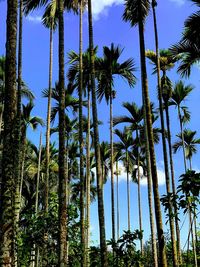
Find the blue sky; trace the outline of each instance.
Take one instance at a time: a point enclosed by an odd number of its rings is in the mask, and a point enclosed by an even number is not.
[[[122,21],[123,7],[123,0],[93,0],[94,14],[94,43],[99,46],[98,54],[102,56],[102,48],[104,45],[109,46],[112,42],[124,48],[121,61],[133,56],[137,69],[135,74],[138,80],[135,88],[130,89],[124,81],[116,78],[114,88],[117,92],[117,96],[114,102],[114,115],[126,114],[120,103],[126,101],[133,101],[141,105],[140,61],[139,52],[138,28],[131,28],[129,24]],[[31,14],[24,19],[23,60],[23,79],[33,91],[36,97],[34,114],[46,118],[47,101],[41,97],[41,91],[48,86],[49,31],[43,27],[40,20],[42,13],[41,10]],[[164,1],[158,1],[157,13],[158,17],[159,43],[160,48],[168,48],[180,39],[184,21],[195,9],[189,0],[166,0]],[[194,67],[190,78],[184,82],[194,84],[195,88],[191,94],[186,104],[191,112],[191,122],[185,126],[200,133],[199,116],[199,111],[200,95],[199,66]],[[78,17],[71,14],[65,14],[65,55],[72,49],[78,52],[78,40],[79,36]],[[109,135],[108,128],[109,110],[104,100],[98,107],[99,119],[103,121],[104,125],[100,127],[100,136],[101,140],[109,140]],[[126,196],[126,184],[122,174],[120,185],[120,206],[121,218],[120,225],[121,231],[127,227]],[[6,1],[0,3],[0,55],[5,54],[6,18]],[[131,184],[131,226],[132,230],[138,228],[137,191],[136,185]],[[110,202],[110,184],[109,180],[105,187],[105,214],[107,234],[107,239],[110,239],[111,229]],[[143,221],[145,238],[148,238],[150,232],[149,227],[147,197],[147,188],[144,184],[142,188]],[[146,49],[155,49],[152,15],[150,13],[145,26]],[[163,165],[162,146],[156,145],[156,156],[160,180],[160,194],[165,194],[165,187],[162,182],[163,178]],[[151,75],[152,70],[152,66],[148,63],[148,70],[149,88],[151,100],[157,104],[156,81],[156,77]],[[98,240],[98,230],[97,207],[95,202],[91,209],[92,240]],[[55,82],[58,77],[58,41],[57,32],[54,35],[54,50],[53,81]],[[174,142],[179,131],[179,127],[176,109],[171,109],[172,138]],[[182,154],[180,151],[174,158],[176,181],[183,170],[183,161]],[[84,18],[84,50],[88,45],[87,14]],[[175,68],[168,74],[172,81],[176,83],[180,78]],[[32,131],[27,132],[29,136],[37,145],[39,142],[39,130],[33,134]],[[195,155],[193,159],[193,167],[198,170],[200,160],[199,155]],[[186,234],[182,233],[183,244],[186,238]],[[46,131],[42,129],[43,133]],[[53,138],[57,141],[56,137]]]

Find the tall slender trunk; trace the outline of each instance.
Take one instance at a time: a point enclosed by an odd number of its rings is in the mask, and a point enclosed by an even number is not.
[[[99,222],[100,236],[101,260],[101,263],[102,267],[104,267],[108,266],[107,263],[107,249],[106,244],[105,223],[104,212],[103,193],[101,185],[102,183],[101,162],[100,154],[99,139],[98,121],[97,108],[96,100],[95,79],[95,75],[94,54],[93,33],[92,12],[92,5],[91,0],[88,0],[88,13],[89,35],[89,39],[90,57],[91,77],[91,81],[92,103],[93,120],[94,130],[94,141],[95,153],[96,163],[97,183],[98,205]]]
[[[90,183],[90,88],[88,88],[88,94],[87,113],[88,111],[87,120],[88,120],[87,124],[87,128],[86,153],[86,183],[87,187],[86,188],[86,225],[87,223],[86,232],[86,266],[89,267],[90,265],[90,224]]]
[[[66,190],[67,208],[70,204],[70,185],[69,168],[69,135],[67,132],[66,141],[66,177],[67,183]],[[68,265],[69,251],[69,247],[68,232],[67,233],[67,263]],[[68,216],[68,214],[66,215]],[[66,218],[68,219],[68,217]]]
[[[158,254],[156,240],[155,224],[154,215],[153,201],[152,190],[152,181],[151,170],[150,159],[148,143],[147,135],[146,133],[145,143],[146,151],[146,155],[147,173],[147,178],[148,194],[149,212],[150,223],[151,235],[152,254],[153,258],[153,265],[154,267],[158,267]],[[146,126],[145,127],[145,132],[147,132]],[[144,124],[146,125],[146,123]]]
[[[117,184],[116,182],[117,190],[117,195],[116,193],[117,199],[117,240],[119,240],[119,235],[120,229],[119,231],[120,227],[120,218],[119,203],[119,174],[118,159],[116,162],[116,170]]]
[[[50,41],[49,60],[49,75],[48,94],[47,115],[46,120],[47,127],[46,128],[46,160],[45,164],[46,178],[45,184],[44,209],[47,214],[48,212],[48,208],[49,190],[49,171],[50,153],[50,132],[51,114],[51,104],[52,86],[52,75],[53,57],[53,21],[50,30]]]
[[[20,202],[21,204],[22,192],[23,188],[24,174],[25,163],[26,151],[26,129],[25,131],[23,130],[22,129],[21,144],[21,165],[20,180]]]
[[[150,102],[148,90],[148,84],[146,66],[145,52],[144,31],[144,27],[143,22],[141,19],[139,22],[139,33],[140,45],[141,67],[141,71],[142,87],[144,102],[144,108],[146,112],[146,120],[147,126],[148,138],[150,157],[151,167],[153,186],[154,196],[154,200],[156,219],[158,238],[159,250],[159,254],[160,266],[165,267],[167,267],[167,262],[165,248],[164,232],[163,230],[162,217],[160,203],[160,199],[158,185],[158,180],[156,162],[154,147],[154,143],[152,125],[152,120]],[[139,6],[139,13],[141,13],[141,3]]]
[[[172,183],[172,187],[173,195],[176,195],[176,189],[174,173],[173,156],[172,151],[171,134],[170,121],[168,104],[166,101],[165,105],[166,119],[167,123],[168,141],[169,152],[170,160],[170,166]],[[175,219],[176,232],[177,240],[177,254],[179,262],[179,264],[182,264],[181,247],[180,232],[178,214],[178,210],[176,202],[174,205]]]
[[[114,190],[114,178],[113,161],[114,150],[113,147],[113,103],[112,90],[110,87],[110,145],[111,149],[110,160],[111,180],[111,207],[112,227],[112,238],[114,242],[115,240],[115,207]]]
[[[165,174],[166,182],[166,188],[168,197],[171,193],[171,189],[169,171],[167,148],[165,136],[165,130],[164,115],[163,110],[162,95],[162,91],[160,73],[160,59],[159,52],[158,35],[157,26],[156,15],[155,6],[152,1],[154,24],[155,39],[156,49],[156,57],[157,75],[158,89],[159,107],[161,124],[162,138],[163,151],[164,161]],[[176,267],[178,266],[177,255],[177,254],[174,225],[173,212],[173,206],[171,201],[169,198],[169,206],[168,210],[170,229],[172,245],[172,252],[173,266]]]
[[[138,209],[139,215],[138,213],[139,217],[139,228],[142,233],[143,228],[142,225],[142,215],[141,198],[141,192],[140,188],[141,190],[140,181],[141,177],[140,176],[140,155],[139,146],[137,149],[137,165],[138,171],[137,175],[138,181]],[[140,241],[140,247],[142,256],[144,253],[144,249],[143,236]],[[140,144],[138,132],[137,128],[136,131],[136,137],[139,142],[138,142],[140,146]]]
[[[14,220],[14,238],[15,242],[14,247],[14,266],[18,267],[18,246],[17,241],[19,228],[18,226],[19,222],[20,206],[21,197],[20,196],[20,168],[21,160],[20,155],[21,155],[20,151],[21,145],[21,98],[22,76],[22,46],[23,24],[23,2],[24,1],[20,0],[19,5],[19,27],[18,48],[18,75],[17,80],[18,84],[17,91],[17,114],[15,124],[16,122],[15,129],[15,162],[14,160],[15,165],[14,170],[15,168],[15,184],[14,205],[14,213],[15,211]]]
[[[192,240],[193,257],[194,261],[194,267],[198,267],[197,258],[196,248],[196,244],[194,234],[193,224],[192,213],[190,209],[189,212],[189,228],[190,228],[189,230],[191,234]]]
[[[39,189],[40,177],[41,165],[41,161],[42,145],[42,133],[40,133],[39,149],[38,162],[37,172],[36,185],[36,189],[35,206],[35,215],[37,215],[38,211],[39,195]],[[32,258],[32,267],[38,267],[38,259],[39,247],[34,242],[33,247]]]
[[[129,164],[128,155],[128,151],[126,151],[126,161],[127,177],[127,206],[128,222],[128,229],[130,232],[130,188],[129,173]]]
[[[83,145],[83,113],[82,109],[83,103],[83,1],[81,0],[79,4],[79,144],[80,162],[79,166],[81,190],[80,195],[80,215],[81,235],[81,244],[82,248],[81,259],[81,266],[85,266],[86,262],[85,251],[85,236],[84,209],[85,205],[84,200],[85,199],[84,194],[84,168],[83,163],[84,165]]]
[[[66,190],[67,186],[66,173],[65,140],[65,85],[64,62],[64,14],[63,16],[64,8],[64,3],[62,0],[58,0],[58,7],[59,29],[59,240],[58,244],[59,250],[59,267],[63,267],[67,266],[67,239],[66,241],[67,233],[67,207]]]
[[[86,257],[85,256],[85,234],[84,215],[84,209],[85,205],[84,200],[85,199],[84,194],[84,164],[83,145],[84,147],[83,140],[83,127],[82,108],[83,102],[82,98],[83,90],[83,58],[82,54],[83,46],[83,21],[82,23],[83,17],[83,0],[81,0],[79,4],[79,19],[80,17],[79,26],[79,34],[80,32],[79,39],[79,142],[80,162],[80,183],[81,187],[80,198],[80,215],[81,235],[81,244],[82,248],[81,259],[81,266],[85,266]]]
[[[4,107],[4,103],[2,100],[1,105],[2,105],[0,113],[0,143],[2,140],[2,129],[3,119]]]
[[[181,134],[182,144],[183,154],[184,164],[185,172],[187,172],[187,164],[186,160],[185,145],[184,138],[183,129],[183,125],[181,116],[180,107],[179,105],[178,107],[178,114],[180,126]]]
[[[7,25],[6,48],[6,60],[5,83],[5,102],[3,118],[4,120],[4,136],[3,143],[2,166],[2,183],[1,192],[0,221],[0,265],[3,267],[9,267],[14,266],[14,256],[13,245],[15,240],[13,240],[14,236],[13,221],[15,215],[12,208],[13,206],[13,193],[15,192],[14,173],[15,175],[14,167],[14,163],[15,157],[13,151],[15,151],[14,144],[14,133],[16,114],[16,54],[17,32],[17,28],[18,0],[7,0]]]
[[[51,105],[52,85],[52,76],[53,56],[53,21],[51,22],[50,33],[50,37],[49,64],[49,73],[48,92],[48,100],[47,109],[46,126],[47,124],[46,131],[46,138],[45,157],[46,155],[45,162],[45,178],[44,197],[44,210],[46,214],[48,214],[49,202],[49,172],[50,152],[50,133],[51,113]],[[44,245],[42,259],[43,263],[42,263],[44,267],[48,265],[48,256],[47,249],[46,245]],[[44,239],[45,239],[49,238],[48,237],[47,231],[44,235]]]

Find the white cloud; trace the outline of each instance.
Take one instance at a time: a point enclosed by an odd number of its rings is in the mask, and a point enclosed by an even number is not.
[[[158,183],[160,186],[165,185],[165,174],[163,170],[164,169],[157,168],[158,182]],[[141,180],[141,185],[146,186],[147,186],[147,177],[145,177],[143,176]]]
[[[165,185],[165,175],[163,167],[163,162],[161,161],[159,162],[158,163],[157,171],[158,177],[158,183],[160,186]],[[122,162],[119,162],[119,167],[120,173],[119,178],[119,182],[125,181],[127,180],[127,176],[125,167],[123,166]],[[140,165],[141,184],[143,186],[147,186],[147,176],[146,178],[143,174],[143,169]],[[114,166],[114,173],[116,169],[115,168]],[[137,168],[137,166],[134,167]],[[110,174],[109,175],[110,177]]]
[[[38,23],[40,23],[42,19],[42,17],[40,16],[34,16],[30,15],[26,17],[27,20],[31,22]]]
[[[184,0],[170,0],[170,1],[175,3],[180,6],[184,5],[186,1]]]
[[[98,19],[100,14],[105,14],[107,13],[107,9],[112,6],[114,5],[118,5],[123,4],[124,0],[92,0],[93,10],[94,18],[97,19]]]

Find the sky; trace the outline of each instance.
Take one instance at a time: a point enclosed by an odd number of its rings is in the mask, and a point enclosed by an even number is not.
[[[135,73],[137,79],[137,83],[135,87],[131,88],[123,81],[116,77],[114,84],[114,88],[118,94],[113,104],[113,112],[115,116],[126,114],[126,112],[120,105],[125,101],[135,102],[140,106],[142,102],[141,95],[140,70],[140,56],[139,51],[138,28],[131,28],[129,24],[122,21],[123,7],[124,0],[93,0],[94,22],[94,42],[98,47],[98,55],[101,56],[103,46],[110,46],[111,42],[124,48],[121,58],[121,61],[131,57],[134,59],[137,71]],[[41,23],[42,9],[32,13],[24,19],[23,38],[23,79],[35,94],[35,108],[33,114],[46,119],[47,100],[41,97],[42,90],[48,87],[49,37],[49,32]],[[193,6],[189,0],[158,0],[157,14],[159,37],[159,45],[161,49],[168,48],[180,39],[184,21],[197,7]],[[199,67],[195,66],[189,79],[183,81],[187,84],[193,84],[195,88],[184,105],[188,106],[191,113],[191,121],[185,127],[197,131],[197,136],[200,136],[199,112],[200,94]],[[71,50],[78,52],[79,38],[79,22],[77,16],[69,13],[65,15],[65,52],[66,72],[68,67],[67,60],[67,53]],[[124,171],[120,177],[120,233],[127,228],[126,184]],[[104,100],[98,106],[98,111],[99,119],[104,123],[100,128],[100,140],[109,140],[109,108]],[[143,215],[144,237],[148,239],[150,232],[148,214],[148,210],[147,189],[146,182],[142,180],[142,189],[141,187]],[[109,178],[104,190],[105,202],[105,215],[107,240],[111,238],[111,218],[110,211],[111,209],[110,182]],[[161,145],[156,145],[155,148],[158,171],[160,195],[166,194],[165,184],[162,149]],[[0,55],[5,54],[6,18],[6,0],[0,3]],[[138,228],[137,189],[136,184],[131,183],[131,230]],[[152,13],[150,13],[145,25],[145,39],[146,49],[150,49],[155,50],[154,34],[153,29]],[[97,203],[93,203],[91,209],[91,224],[92,240],[94,244],[98,243],[98,228]],[[149,85],[150,99],[158,105],[156,87],[156,76],[152,74],[152,65],[147,63]],[[58,78],[58,36],[56,31],[54,37],[53,78],[53,84]],[[171,108],[170,113],[171,117],[172,133],[172,137],[173,143],[176,139],[176,134],[180,131],[176,109]],[[180,175],[184,172],[183,159],[181,151],[174,156],[176,183]],[[34,143],[39,144],[39,132],[43,131],[43,142],[45,142],[44,134],[46,129],[39,129],[34,133],[29,129],[28,136]],[[83,27],[84,51],[88,46],[87,14],[85,14]],[[174,83],[181,79],[177,72],[177,66],[167,74]],[[199,165],[200,159],[199,155],[195,155],[193,159],[193,168],[199,170]],[[181,234],[183,245],[185,243],[187,231],[182,231]],[[58,143],[57,135],[52,138]],[[165,224],[165,216],[163,216],[163,223]],[[183,229],[188,229],[186,224]],[[182,215],[181,221],[185,220]]]

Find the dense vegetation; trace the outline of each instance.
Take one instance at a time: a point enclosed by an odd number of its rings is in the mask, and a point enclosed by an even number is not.
[[[93,38],[92,0],[7,0],[7,28],[5,56],[0,56],[0,155],[1,165],[0,188],[0,267],[75,266],[152,266],[157,267],[200,266],[199,208],[200,174],[193,169],[193,155],[197,153],[197,147],[200,142],[197,132],[188,128],[191,114],[185,103],[195,86],[183,82],[182,77],[190,77],[193,65],[200,61],[200,0],[189,0],[195,4],[196,10],[185,22],[181,40],[167,49],[160,49],[157,23],[157,0],[125,0],[122,20],[137,28],[139,35],[139,48],[142,98],[139,105],[134,102],[134,97],[123,103],[124,114],[116,117],[113,113],[113,102],[116,97],[115,78],[124,80],[129,87],[134,87],[138,82],[136,61],[131,57],[123,60],[123,49],[115,44],[101,48],[95,46]],[[44,10],[42,22],[49,31],[49,71],[48,88],[43,90],[42,95],[47,101],[46,119],[32,114],[37,100],[22,75],[23,59],[23,18],[36,9]],[[72,11],[79,19],[79,51],[71,51],[65,56],[65,14]],[[102,140],[99,129],[102,122],[98,120],[99,103],[105,100],[109,107],[109,130],[109,140]],[[141,190],[141,179],[147,179],[148,199],[148,209],[151,234],[149,240],[145,234]],[[165,194],[160,196],[155,146],[160,143],[162,148],[166,189]],[[99,243],[96,247],[91,239],[90,210],[91,204],[97,202],[99,230]],[[110,224],[112,229],[110,241],[106,235],[105,216],[105,185],[110,181],[111,197]],[[151,11],[153,15],[153,38],[155,38],[155,51],[145,49],[145,22]],[[136,183],[138,195],[133,198],[137,202],[138,222],[138,229],[132,230],[130,201],[131,203],[130,182]],[[52,81],[53,65],[53,35],[58,32],[58,67],[59,71],[58,80],[54,86]],[[149,86],[147,68],[149,61],[153,72],[152,76],[157,82],[157,103],[152,103],[149,94]],[[181,149],[184,167],[177,182],[173,156]],[[88,16],[88,49],[83,51],[83,17],[84,11]],[[40,134],[39,147],[35,145],[32,138],[28,139],[27,132],[41,127],[45,135]],[[122,201],[127,213],[127,228],[120,230],[120,209],[118,203]],[[175,144],[172,140],[173,127],[171,123],[171,110],[178,119],[179,130]],[[126,176],[126,196],[119,195],[121,165]],[[180,79],[176,82],[170,79],[170,71],[177,63]],[[181,238],[183,228],[186,232],[187,240],[184,245]],[[190,227],[183,227],[185,217]],[[58,142],[52,141],[55,134]],[[163,231],[166,222],[168,231]],[[102,57],[99,51],[103,51]],[[67,61],[67,71],[65,67]]]

